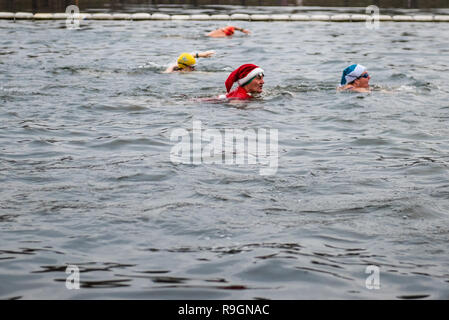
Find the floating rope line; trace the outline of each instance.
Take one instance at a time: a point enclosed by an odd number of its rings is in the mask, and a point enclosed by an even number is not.
[[[64,20],[68,19],[91,20],[129,20],[133,21],[152,20],[168,20],[183,21],[187,20],[196,21],[227,20],[254,21],[316,21],[339,22],[363,22],[374,18],[374,16],[359,14],[314,15],[298,14],[274,14],[270,15],[256,14],[235,14],[229,15],[225,14],[211,15],[204,14],[186,15],[171,15],[159,13],[137,13],[133,14],[119,13],[93,13],[95,14],[83,13],[75,14],[70,16],[65,13],[37,13],[35,14],[23,12],[12,13],[8,12],[0,12],[0,19],[15,20]],[[405,22],[449,22],[449,15],[416,15],[412,16],[408,15],[379,15],[377,20],[382,21]]]

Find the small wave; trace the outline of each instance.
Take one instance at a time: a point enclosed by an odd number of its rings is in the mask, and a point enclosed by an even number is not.
[[[13,51],[2,51],[4,52],[0,51],[0,55],[7,55],[14,54],[17,52]]]
[[[167,67],[167,64],[161,64],[150,61],[149,61],[141,65],[140,65],[130,71],[132,73],[139,73],[147,71],[151,71],[158,72],[164,71]]]
[[[410,300],[417,299],[424,299],[430,297],[430,295],[428,294],[417,294],[413,295],[405,295],[397,296],[398,299]]]
[[[50,70],[49,72],[54,75],[67,75],[65,74],[74,75],[81,75],[85,74],[90,75],[102,75],[121,74],[125,74],[130,73],[129,69],[125,68],[96,68],[81,66],[63,66],[61,67],[56,67]]]
[[[299,80],[297,79],[288,79],[286,82],[291,84],[283,86],[276,86],[271,89],[274,92],[300,93],[316,92],[325,91],[335,91],[337,87],[334,82],[314,82],[304,81],[304,79]]]
[[[115,181],[128,181],[137,182],[158,181],[163,181],[169,179],[171,176],[172,172],[168,172],[164,173],[162,172],[158,174],[141,174],[141,173],[130,175],[120,176],[111,180]]]
[[[113,288],[128,287],[132,285],[125,282],[129,282],[133,280],[129,279],[114,279],[112,280],[88,281],[80,281],[80,288],[86,289],[90,288],[92,289],[96,289],[100,288],[102,289],[109,288]],[[53,281],[62,282],[66,282],[66,279],[56,279]]]
[[[53,68],[50,72],[55,75],[63,74],[67,74],[74,75],[79,73],[84,70],[86,70],[89,68],[77,66],[65,66],[63,67],[59,67]]]
[[[110,111],[139,111],[146,110],[148,106],[134,104],[128,105],[119,104],[117,105],[103,105],[95,106],[96,109],[98,109]]]
[[[406,79],[407,77],[407,75],[403,73],[395,73],[390,76],[390,78],[394,80],[399,79]]]
[[[295,95],[291,92],[289,91],[281,90],[269,89],[271,90],[266,90],[263,95],[264,101],[269,102],[275,102],[280,101],[291,100],[293,99]]]
[[[91,145],[92,148],[103,148],[112,149],[123,148],[131,145],[152,146],[164,146],[168,145],[166,141],[158,141],[154,139],[144,138],[127,139],[121,138],[116,138],[111,141],[103,142],[105,143],[95,144]]]
[[[439,88],[430,83],[414,82],[416,83],[410,84],[405,84],[397,86],[377,85],[372,85],[371,87],[373,92],[386,93],[414,93],[416,94],[430,92],[434,89],[439,89]]]
[[[199,72],[212,73],[229,73],[233,71],[234,70],[230,67],[226,66],[213,65],[215,66],[201,66],[200,70],[198,70]]]

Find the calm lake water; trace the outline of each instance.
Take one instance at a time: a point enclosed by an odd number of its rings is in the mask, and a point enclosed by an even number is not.
[[[45,299],[367,299],[449,299],[449,127],[449,23],[381,23],[379,30],[368,30],[364,23],[288,22],[234,22],[253,31],[249,37],[238,34],[230,39],[209,39],[203,34],[227,22],[115,21],[81,21],[81,30],[67,30],[64,21],[0,21],[0,298]],[[170,162],[171,134],[178,128],[192,130],[193,121],[201,121],[202,128],[278,129],[279,165],[275,175],[260,176],[260,165],[180,164]],[[241,107],[198,100],[225,93],[224,81],[230,72],[242,63],[255,63],[265,69],[265,93],[259,98]],[[354,62],[367,66],[375,89],[371,94],[335,93],[343,69]],[[211,59],[199,59],[197,72],[189,74],[161,74],[167,64],[174,61],[181,52],[211,49],[218,53]],[[66,290],[66,265],[79,266],[81,289]],[[367,266],[379,266],[380,290],[366,289]]]

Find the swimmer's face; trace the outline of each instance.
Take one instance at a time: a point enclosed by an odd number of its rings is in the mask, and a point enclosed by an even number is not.
[[[187,72],[193,71],[195,70],[195,66],[186,66],[181,70]]]
[[[354,81],[354,83],[356,87],[367,88],[369,87],[369,81],[371,77],[369,76],[368,72],[363,72],[361,76]]]
[[[261,75],[256,76],[249,84],[245,86],[246,91],[252,93],[261,93],[263,90],[264,79],[264,75],[263,74],[259,74]]]

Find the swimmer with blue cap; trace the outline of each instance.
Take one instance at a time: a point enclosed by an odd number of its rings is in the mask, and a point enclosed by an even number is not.
[[[177,62],[169,66],[164,72],[165,73],[180,72],[190,72],[195,70],[196,64],[196,59],[200,58],[207,58],[215,54],[215,51],[204,51],[206,52],[201,52],[190,54],[192,53],[183,53],[178,57]]]
[[[354,64],[342,70],[343,72],[341,80],[340,85],[337,89],[339,91],[344,91],[365,92],[371,92],[369,84],[370,76],[367,71],[366,67],[358,64]]]

